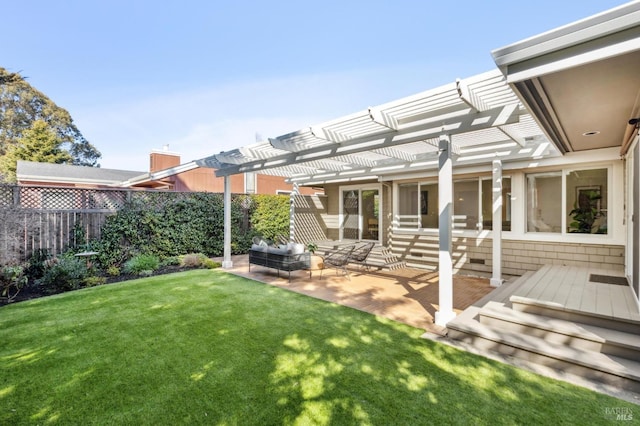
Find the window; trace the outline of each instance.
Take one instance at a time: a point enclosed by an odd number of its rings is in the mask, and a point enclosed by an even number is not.
[[[486,180],[473,179],[454,182],[453,217],[453,228],[469,230],[491,229],[492,223],[492,180]],[[407,183],[398,185],[398,212],[400,229],[437,229],[439,225],[438,183]],[[507,177],[503,179],[503,230],[511,230],[511,179]],[[481,216],[485,220],[480,220]]]
[[[568,232],[572,233],[607,234],[607,197],[608,193],[607,176],[607,169],[593,169],[587,170],[572,171],[566,175],[566,200],[567,224]]]
[[[454,182],[453,188],[454,192],[453,199],[453,227],[457,229],[478,229],[478,191],[478,180],[465,181]]]
[[[414,229],[418,227],[418,183],[412,183],[410,184],[405,184],[399,185],[398,203],[399,225],[400,228],[409,228]]]
[[[527,175],[527,232],[561,232],[562,208],[562,177],[561,172],[552,172]]]
[[[493,218],[493,204],[492,179],[483,179],[482,184],[482,229],[487,230],[492,230]],[[511,231],[511,178],[507,177],[502,177],[502,231]]]
[[[431,184],[420,184],[420,191],[421,196],[420,200],[421,204],[420,210],[421,216],[421,223],[420,221],[421,228],[438,228],[439,224],[438,191],[438,186],[435,182]]]
[[[560,171],[527,175],[527,232],[575,233],[598,234],[607,234],[608,230],[607,205],[608,191],[608,168],[575,170],[564,174]],[[563,229],[563,215],[565,228]]]

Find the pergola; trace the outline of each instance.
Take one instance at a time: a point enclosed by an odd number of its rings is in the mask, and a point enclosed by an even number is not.
[[[439,190],[439,241],[440,309],[436,315],[436,323],[443,325],[455,316],[452,305],[453,268],[452,261],[453,168],[474,166],[493,170],[493,272],[491,282],[495,287],[501,284],[502,163],[531,160],[560,155],[509,86],[499,69],[375,107],[261,142],[210,156],[197,161],[198,165],[216,169],[216,176],[225,177],[225,234],[223,267],[231,267],[230,176],[238,173],[256,172],[287,177],[294,185],[294,196],[298,185],[315,185],[376,179],[383,181],[387,176],[437,170]]]

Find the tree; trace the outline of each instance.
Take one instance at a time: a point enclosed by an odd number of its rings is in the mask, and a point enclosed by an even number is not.
[[[16,143],[8,147],[5,153],[0,159],[0,172],[8,182],[14,182],[16,177],[16,168],[18,160],[25,160],[50,163],[72,163],[73,158],[70,153],[60,148],[60,141],[56,135],[43,120],[36,120],[33,124],[32,128],[24,131],[22,137],[18,139]]]
[[[11,73],[0,66],[0,156],[2,156],[23,137],[23,133],[33,127],[34,122],[39,120],[45,123],[48,129],[53,132],[58,143],[58,148],[68,153],[70,157],[69,163],[77,165],[100,166],[97,162],[101,156],[100,152],[91,144],[84,137],[75,125],[68,111],[58,106],[46,96],[27,83],[24,78],[17,73]],[[39,161],[32,158],[26,158],[30,160]]]

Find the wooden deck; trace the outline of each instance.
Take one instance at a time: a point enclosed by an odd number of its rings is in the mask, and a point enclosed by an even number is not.
[[[389,270],[364,270],[357,266],[349,267],[350,279],[332,269],[324,270],[321,278],[319,270],[311,273],[307,271],[292,272],[290,282],[286,272],[280,272],[280,278],[275,270],[253,265],[249,273],[248,256],[232,256],[233,267],[228,272],[272,285],[388,318],[436,333],[443,333],[445,329],[434,324],[435,312],[439,309],[438,302],[439,298],[438,273],[420,269],[404,268]],[[459,313],[492,291],[488,279],[464,276],[454,276],[453,310]]]
[[[570,381],[638,403],[640,398],[640,314],[632,291],[626,282],[622,271],[555,265],[548,265],[505,284],[475,303],[447,324],[449,343],[490,356],[500,356],[505,362],[512,363],[562,379]]]
[[[511,295],[517,298],[525,298],[561,307],[567,310],[581,312],[616,319],[640,321],[640,315],[631,288],[627,285],[615,284],[596,281],[617,281],[624,278],[624,272],[615,270],[607,270],[569,266],[544,266],[527,280],[525,284],[516,288]]]

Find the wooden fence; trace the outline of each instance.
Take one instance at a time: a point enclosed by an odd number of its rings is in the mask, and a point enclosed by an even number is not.
[[[70,247],[76,247],[95,239],[99,239],[102,226],[108,216],[123,208],[129,202],[140,200],[149,208],[167,198],[189,198],[193,193],[186,192],[130,190],[124,189],[104,189],[60,187],[0,185],[0,264],[28,260],[36,250],[43,249],[54,255],[58,255]]]

